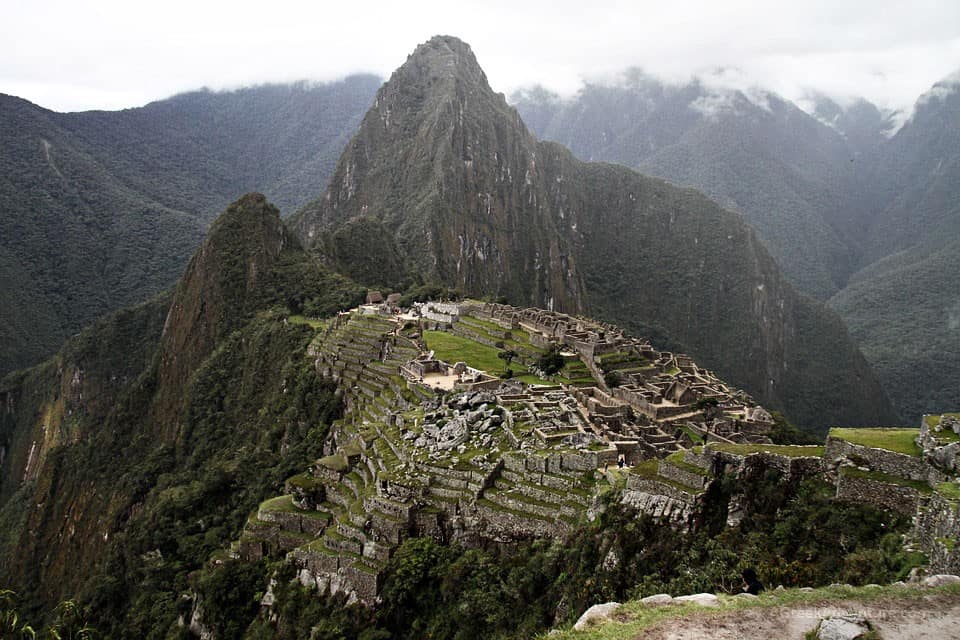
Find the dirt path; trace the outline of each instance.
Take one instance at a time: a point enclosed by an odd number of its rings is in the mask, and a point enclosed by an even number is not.
[[[884,640],[960,640],[960,594],[935,594],[929,596],[903,599],[892,597],[863,602],[856,600],[824,601],[823,605],[806,604],[787,607],[753,608],[736,611],[721,615],[693,615],[677,620],[666,621],[648,630],[633,640],[783,640],[802,639],[805,633],[813,628],[822,617],[852,613],[864,615],[874,624]]]

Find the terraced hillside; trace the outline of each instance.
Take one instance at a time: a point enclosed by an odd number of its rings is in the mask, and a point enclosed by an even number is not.
[[[419,536],[469,544],[482,540],[511,541],[535,537],[561,538],[589,515],[598,495],[624,482],[611,468],[665,456],[682,448],[674,434],[693,433],[723,442],[762,439],[763,424],[748,420],[744,414],[763,410],[741,402],[744,394],[724,396],[718,380],[713,387],[680,384],[695,376],[711,379],[686,357],[659,351],[608,326],[551,312],[469,302],[459,305],[420,304],[407,314],[385,313],[383,306],[369,305],[313,325],[317,333],[309,349],[319,373],[338,382],[346,408],[344,417],[333,425],[321,458],[285,483],[286,494],[266,500],[251,516],[233,554],[248,561],[283,554],[297,566],[301,581],[373,604],[378,597],[385,565],[404,538]],[[558,373],[549,377],[536,368],[542,355],[559,349],[565,363]],[[726,406],[710,418],[692,405],[706,397],[722,398]],[[623,386],[614,390],[603,382],[606,370],[623,371]],[[501,378],[509,367],[529,367],[521,377]],[[658,464],[675,468],[674,455]]]

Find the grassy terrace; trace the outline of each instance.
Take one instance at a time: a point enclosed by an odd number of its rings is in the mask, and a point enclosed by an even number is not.
[[[452,333],[441,331],[424,331],[423,337],[428,349],[433,349],[436,358],[452,364],[461,361],[474,368],[482,370],[494,376],[499,376],[505,372],[505,361],[497,356],[501,350]],[[542,380],[531,374],[523,373],[514,377],[518,381],[529,384],[541,384],[571,383],[571,379],[560,375],[551,377],[546,380]],[[516,360],[510,365],[515,371],[525,368]],[[590,374],[585,366],[577,362],[583,369],[583,373]],[[588,381],[593,382],[592,376]],[[577,371],[578,376],[582,373]]]
[[[260,504],[259,509],[266,512],[304,513],[303,511],[295,506],[290,495],[282,495],[267,500]]]
[[[805,457],[810,456],[821,457],[824,452],[824,446],[777,445],[765,444],[722,444],[712,443],[706,446],[713,450],[742,456],[763,452],[789,457]]]
[[[684,451],[678,451],[667,456],[665,460],[670,464],[678,468],[693,474],[708,478],[712,477],[712,474],[708,471],[695,465],[689,463],[684,460]]]
[[[324,328],[327,323],[326,321],[314,318],[309,318],[302,315],[290,315],[287,319],[290,324],[300,324],[307,325],[316,330]]]
[[[671,480],[659,475],[659,459],[653,458],[642,462],[629,469],[630,473],[644,478],[671,486],[679,490],[689,494],[699,493],[702,489],[698,487],[691,487]],[[701,472],[704,470],[697,469]]]
[[[925,482],[906,479],[901,477],[883,473],[878,471],[865,471],[855,467],[842,467],[839,472],[843,476],[872,480],[915,489],[921,493],[927,495],[932,493],[931,487]]]
[[[499,375],[505,371],[505,361],[497,357],[500,350],[454,334],[442,331],[424,331],[423,337],[428,349],[434,350],[436,357],[452,364],[461,361],[474,368],[486,371],[494,375]]]
[[[688,435],[695,444],[703,442],[703,436],[694,430],[690,428],[685,425],[680,425],[679,428],[680,430]]]
[[[829,436],[854,444],[872,448],[879,448],[904,454],[919,457],[922,453],[915,440],[919,433],[919,429],[889,427],[891,428],[834,428],[830,430]]]
[[[951,501],[956,501],[960,502],[960,486],[952,482],[945,482],[937,485],[936,490],[937,493]]]

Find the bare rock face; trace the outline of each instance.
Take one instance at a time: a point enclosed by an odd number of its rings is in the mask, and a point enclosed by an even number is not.
[[[863,616],[857,615],[844,615],[826,618],[821,621],[817,629],[816,639],[821,640],[855,640],[863,637],[871,631],[871,625]]]
[[[577,631],[585,629],[591,624],[596,623],[609,618],[622,604],[615,602],[608,602],[610,603],[599,604],[591,606],[577,621],[572,628]]]
[[[945,574],[939,574],[925,577],[920,584],[925,587],[939,587],[954,584],[960,584],[960,576]]]
[[[673,598],[674,602],[678,602],[683,603],[687,602],[706,607],[719,607],[720,603],[719,599],[716,595],[708,593],[700,593]]]

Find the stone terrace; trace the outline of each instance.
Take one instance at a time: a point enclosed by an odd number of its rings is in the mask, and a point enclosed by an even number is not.
[[[731,389],[685,356],[656,351],[645,341],[627,337],[616,328],[552,312],[495,305],[441,303],[420,308],[420,327],[411,314],[397,315],[372,307],[338,315],[320,329],[309,350],[320,373],[338,382],[345,406],[345,415],[332,426],[322,456],[304,472],[287,480],[285,494],[264,502],[250,518],[235,551],[247,559],[284,554],[298,567],[300,581],[371,604],[377,601],[384,566],[400,543],[409,536],[424,536],[471,545],[484,540],[509,541],[532,537],[561,537],[587,516],[597,493],[619,482],[614,470],[620,457],[648,472],[633,474],[627,484],[630,500],[648,512],[679,522],[693,514],[711,474],[685,458],[684,446],[697,442],[725,443],[762,439],[770,426],[769,416],[743,393]],[[499,380],[462,364],[428,360],[419,336],[421,327],[441,329],[490,348],[514,350],[517,361],[530,365],[555,344],[566,359],[562,384],[531,385]],[[425,379],[435,371],[457,376],[452,390],[430,388]],[[608,385],[613,371],[621,384]]]

